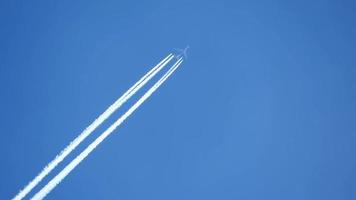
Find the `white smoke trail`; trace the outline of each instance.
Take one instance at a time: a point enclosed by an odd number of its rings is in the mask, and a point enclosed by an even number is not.
[[[33,179],[30,183],[26,185],[24,189],[19,192],[12,200],[21,200],[45,177],[61,162],[63,161],[65,157],[69,154],[86,138],[115,111],[133,95],[141,88],[154,76],[174,57],[172,54],[170,54],[148,72],[127,91],[118,99],[93,122],[63,150]]]
[[[124,120],[128,117],[148,98],[157,90],[160,86],[179,66],[183,61],[181,57],[170,69],[170,70],[165,73],[163,77],[152,86],[134,105],[105,131],[73,160],[57,175],[46,185],[37,193],[33,196],[31,200],[41,200],[59,184],[72,170],[92,152],[97,146],[117,128]]]

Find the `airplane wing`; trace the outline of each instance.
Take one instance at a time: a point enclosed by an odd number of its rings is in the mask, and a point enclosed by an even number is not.
[[[188,57],[185,51],[183,54],[183,57],[184,55],[185,59],[188,59]]]

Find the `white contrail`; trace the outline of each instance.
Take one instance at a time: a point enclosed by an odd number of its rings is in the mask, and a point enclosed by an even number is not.
[[[172,54],[170,54],[148,72],[127,91],[119,98],[93,122],[63,150],[33,179],[30,183],[26,185],[24,189],[19,192],[12,200],[21,200],[45,177],[69,154],[87,137],[115,111],[142,87],[154,76],[174,57]]]
[[[166,73],[165,73],[163,77],[152,86],[133,106],[115,122],[106,130],[93,142],[84,150],[73,160],[57,175],[46,185],[37,193],[33,196],[31,200],[41,200],[59,184],[72,170],[92,152],[97,146],[117,128],[124,120],[128,117],[148,98],[154,93],[156,89],[158,89],[163,82],[176,70],[183,61],[181,57]]]

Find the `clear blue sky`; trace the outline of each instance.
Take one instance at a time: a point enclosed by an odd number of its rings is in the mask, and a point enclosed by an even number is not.
[[[49,195],[49,199],[228,199],[283,199],[301,200],[356,199],[356,16],[354,1],[256,1],[178,1],[85,1],[47,2],[7,1],[0,4],[0,199],[10,199],[93,120],[142,75],[173,49],[190,45],[189,58],[167,83],[83,162]],[[109,122],[84,143],[88,144],[109,125]],[[114,115],[110,122],[119,116],[120,112]]]

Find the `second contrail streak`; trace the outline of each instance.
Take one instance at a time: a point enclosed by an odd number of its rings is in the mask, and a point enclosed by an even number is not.
[[[118,99],[93,122],[76,138],[63,150],[33,179],[30,183],[26,185],[24,189],[19,192],[12,200],[21,200],[45,177],[61,162],[63,161],[65,157],[69,154],[86,138],[100,125],[114,112],[133,95],[141,88],[154,76],[174,57],[171,53],[169,55],[153,68],[147,73],[127,91]]]
[[[106,130],[95,140],[73,160],[57,175],[46,185],[37,193],[32,197],[32,200],[41,200],[59,184],[75,167],[89,155],[92,151],[122,123],[128,117],[146,100],[158,89],[161,85],[179,66],[183,61],[181,57],[162,77],[162,78],[157,81],[138,101],[124,114],[116,121]]]

